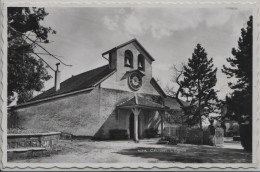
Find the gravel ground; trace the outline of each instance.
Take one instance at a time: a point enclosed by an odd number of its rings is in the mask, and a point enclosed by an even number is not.
[[[164,163],[168,162],[191,163],[248,163],[252,162],[252,153],[244,151],[239,143],[225,143],[223,147],[215,147],[203,145],[177,144],[179,145],[162,145],[156,144],[157,140],[151,139],[153,140],[143,140],[138,143],[134,143],[133,141],[102,141],[80,140],[75,140],[71,141],[67,140],[60,140],[60,144],[63,149],[57,153],[47,157],[38,157],[33,159],[19,160],[12,161],[12,162],[31,163],[130,163]]]

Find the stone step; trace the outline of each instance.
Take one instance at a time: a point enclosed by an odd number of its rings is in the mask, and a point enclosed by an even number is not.
[[[32,147],[28,148],[20,148],[8,149],[7,152],[19,152],[34,151],[42,151],[46,150],[46,148],[40,147]]]
[[[169,141],[158,141],[157,144],[169,144]]]
[[[46,148],[40,147],[28,147],[26,148],[18,148],[8,149],[7,152],[7,159],[10,160],[21,159],[25,159],[37,157],[40,157],[48,155],[48,150],[47,152]]]

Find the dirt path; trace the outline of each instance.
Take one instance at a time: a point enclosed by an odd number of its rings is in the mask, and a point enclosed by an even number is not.
[[[252,157],[251,153],[243,151],[239,144],[228,144],[221,148],[214,147],[202,145],[199,146],[197,145],[180,144],[176,145],[160,145],[156,144],[154,140],[146,140],[139,143],[135,143],[132,141],[82,141],[73,141],[63,140],[59,142],[63,148],[58,154],[54,154],[48,157],[40,157],[32,159],[22,160],[17,160],[14,162],[33,163],[120,163],[118,162],[125,163],[146,163],[171,162],[194,163],[249,163],[252,161]]]

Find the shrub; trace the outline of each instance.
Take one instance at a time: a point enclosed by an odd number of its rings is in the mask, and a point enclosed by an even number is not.
[[[187,135],[188,131],[187,127],[183,126],[182,126],[178,128],[178,134],[179,142],[182,143],[186,143],[186,142],[188,136]]]
[[[212,144],[211,141],[212,143],[210,136],[210,131],[208,129],[204,129],[203,132],[203,145],[212,145]]]
[[[203,144],[203,130],[198,128],[199,129],[189,129],[187,135],[186,143],[188,144],[192,144],[201,145]]]
[[[72,134],[62,132],[60,136],[60,139],[63,140],[72,140],[73,136]]]
[[[226,133],[226,136],[229,137],[238,136],[240,133],[239,125],[234,125],[230,127]]]
[[[176,137],[169,136],[161,138],[162,141],[169,141],[169,144],[173,145],[177,145],[179,142],[178,138]]]
[[[157,136],[158,134],[158,129],[150,128],[146,130],[146,136],[149,138],[153,138]]]
[[[252,125],[250,124],[241,124],[240,126],[240,130],[241,144],[244,148],[244,149],[248,151],[252,151]]]
[[[110,137],[112,140],[123,139],[127,139],[128,138],[127,131],[128,130],[120,129],[113,129],[109,131],[110,133]]]

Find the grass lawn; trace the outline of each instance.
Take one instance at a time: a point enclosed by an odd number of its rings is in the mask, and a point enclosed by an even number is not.
[[[131,140],[127,141],[102,141],[80,140],[75,140],[71,141],[67,140],[60,140],[60,144],[63,149],[57,153],[47,157],[39,157],[31,159],[19,160],[12,161],[12,162],[31,163],[130,163],[170,163],[174,162],[183,163],[252,163],[252,153],[244,151],[239,142],[229,143],[225,143],[223,147],[215,147],[203,145],[177,144],[179,145],[162,145],[156,144],[156,140],[152,139],[150,140],[141,140],[140,143],[135,143]]]

